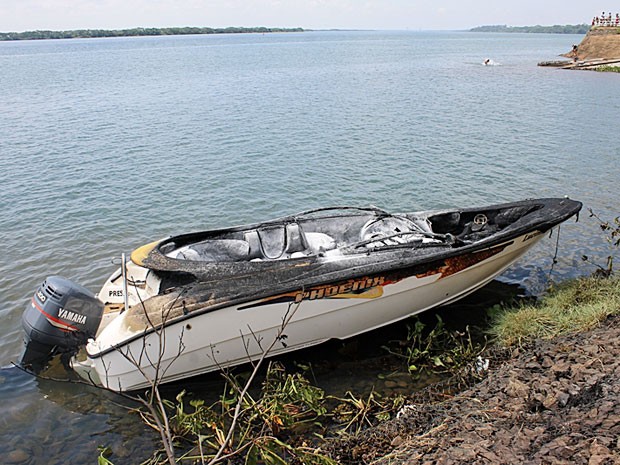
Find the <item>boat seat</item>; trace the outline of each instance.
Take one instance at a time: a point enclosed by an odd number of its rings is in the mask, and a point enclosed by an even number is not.
[[[249,260],[258,259],[262,259],[263,255],[262,248],[260,242],[260,238],[257,230],[245,231],[244,236],[245,240],[249,243],[249,251],[248,258]]]
[[[337,246],[336,240],[327,234],[318,232],[306,232],[305,236],[309,251],[314,254],[318,254],[327,251],[335,249]]]
[[[248,260],[250,249],[250,245],[246,240],[230,239],[215,239],[213,240],[207,240],[190,245],[179,249],[175,258],[195,261],[214,262],[224,262]]]
[[[303,255],[308,249],[304,233],[298,223],[289,223],[285,225],[266,226],[255,230],[246,231],[244,235],[245,239],[249,245],[248,259],[273,259],[290,258],[292,254],[302,253]]]
[[[289,255],[298,252],[305,252],[308,248],[304,233],[302,229],[298,223],[290,223],[285,226],[286,234],[286,247],[284,252]]]

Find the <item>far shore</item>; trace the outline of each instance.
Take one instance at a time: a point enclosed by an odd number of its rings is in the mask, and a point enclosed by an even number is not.
[[[290,28],[268,27],[259,26],[255,27],[228,27],[222,28],[200,27],[188,27],[168,27],[164,28],[146,27],[140,27],[125,29],[86,29],[64,30],[34,30],[19,32],[0,32],[0,41],[37,40],[70,39],[81,38],[132,37],[182,35],[238,34],[249,33],[279,33],[325,31],[350,31],[362,29],[305,29],[300,27]],[[590,27],[585,24],[579,25],[529,26],[511,26],[503,25],[481,26],[460,31],[458,32],[509,32],[532,33],[577,34],[585,34]]]
[[[137,28],[116,30],[96,29],[85,29],[61,31],[42,30],[19,32],[0,32],[0,41],[37,40],[87,38],[120,37],[153,36],[182,35],[217,34],[267,33],[305,32],[304,28],[283,28],[261,27],[232,27],[220,28],[198,27],[173,27],[169,28]]]

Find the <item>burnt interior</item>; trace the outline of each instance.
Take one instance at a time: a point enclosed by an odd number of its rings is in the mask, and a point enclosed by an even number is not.
[[[311,256],[331,256],[352,254],[385,248],[402,247],[444,246],[457,247],[477,241],[494,234],[543,206],[534,204],[500,208],[489,208],[481,210],[456,210],[426,215],[422,214],[390,214],[384,211],[331,213],[319,215],[299,215],[243,228],[232,228],[224,230],[180,236],[161,245],[160,251],[172,259],[205,262],[229,262],[274,260],[304,258]]]
[[[428,218],[432,225],[433,231],[439,234],[451,234],[463,241],[468,242],[476,241],[495,233],[514,223],[525,216],[541,208],[543,205],[523,205],[504,208],[460,212],[456,211],[447,212],[429,216]]]

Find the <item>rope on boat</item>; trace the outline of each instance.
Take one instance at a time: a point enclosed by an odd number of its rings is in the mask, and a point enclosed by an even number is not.
[[[561,229],[561,225],[558,225],[557,232],[555,248],[555,250],[548,276],[548,281],[551,281],[551,276],[553,272],[555,266],[558,262],[557,257],[558,257],[559,247],[560,233]]]
[[[427,232],[422,230],[412,231],[401,232],[389,235],[367,239],[344,247],[344,249],[354,249],[365,246],[372,243],[385,241],[393,238],[411,235],[423,235],[430,238],[442,241],[443,245],[452,245],[457,242],[457,238],[451,234],[440,234]],[[411,242],[405,242],[405,243],[385,245],[385,247],[396,247],[411,246]],[[439,244],[433,243],[420,243],[417,247],[432,246],[436,246]]]
[[[336,206],[324,207],[305,211],[292,215],[293,218],[304,216],[315,213],[332,210],[349,210],[368,211],[383,216],[392,216],[389,212],[372,205],[368,207],[342,206]]]

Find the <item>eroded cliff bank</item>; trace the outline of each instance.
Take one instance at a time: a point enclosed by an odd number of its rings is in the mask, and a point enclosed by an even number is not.
[[[620,27],[592,27],[582,41],[578,44],[576,49],[564,54],[562,56],[579,60],[604,60],[620,58]]]

